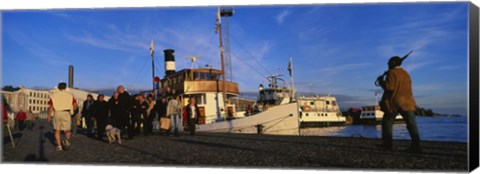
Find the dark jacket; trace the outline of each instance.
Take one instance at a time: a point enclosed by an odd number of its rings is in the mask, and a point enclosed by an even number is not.
[[[160,117],[166,117],[166,112],[168,103],[167,102],[163,103],[162,104],[161,100],[158,100],[155,106],[155,110],[156,110]]]
[[[105,101],[95,101],[92,107],[93,116],[97,118],[98,119],[106,119],[108,117],[109,111],[109,104]]]
[[[148,107],[148,103],[145,101],[141,102],[141,103],[138,101],[134,101],[134,108],[132,114],[132,115],[136,116],[140,116],[141,115],[146,116],[146,110]]]
[[[119,106],[117,102],[119,100],[114,99],[114,97],[113,97],[109,99],[108,104],[110,113],[110,117],[114,118],[118,118],[119,116],[120,111]]]
[[[87,100],[86,99],[83,103],[83,105],[81,113],[83,117],[88,116],[86,115],[91,116],[93,114],[92,105],[93,105],[95,101],[93,100],[92,99],[91,103],[89,107],[87,107],[89,101]]]
[[[119,94],[118,101],[118,108],[120,111],[127,112],[132,112],[133,110],[133,98],[129,93],[125,91],[124,93]]]
[[[194,118],[195,122],[195,124],[198,124],[199,119],[200,115],[200,113],[197,105],[195,105],[196,117]],[[191,109],[189,104],[185,106],[187,115],[187,119],[190,120],[191,116],[192,109]]]

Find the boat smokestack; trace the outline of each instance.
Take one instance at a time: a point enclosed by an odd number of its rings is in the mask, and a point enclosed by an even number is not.
[[[73,88],[74,86],[73,87],[74,81],[73,82],[74,77],[74,69],[73,65],[69,65],[68,78],[68,86],[69,88]]]
[[[165,76],[168,76],[174,74],[176,70],[175,66],[174,51],[173,49],[166,49],[164,50],[165,60]]]

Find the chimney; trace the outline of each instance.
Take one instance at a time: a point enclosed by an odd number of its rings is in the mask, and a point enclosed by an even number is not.
[[[74,70],[73,65],[69,65],[68,80],[68,86],[69,88],[73,88],[73,86],[74,80],[73,82],[74,76]]]
[[[175,74],[176,68],[175,68],[174,51],[173,49],[166,49],[165,51],[164,49],[165,61],[165,76],[169,76],[170,75]]]

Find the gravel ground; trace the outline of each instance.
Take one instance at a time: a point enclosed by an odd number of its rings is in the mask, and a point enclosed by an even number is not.
[[[72,138],[71,143],[72,145],[70,151],[56,152],[51,127],[43,120],[37,120],[37,125],[34,130],[14,131],[15,142],[17,147],[13,148],[9,139],[8,134],[4,135],[2,159],[2,163],[35,163],[80,164],[162,166],[197,166],[210,167],[214,166],[229,167],[282,168],[299,168],[322,169],[328,168],[369,169],[422,170],[467,171],[467,143],[431,142],[422,142],[424,154],[412,154],[401,151],[409,146],[409,141],[395,141],[393,151],[384,151],[374,146],[382,141],[377,139],[301,136],[277,136],[242,134],[202,133],[192,136],[183,132],[179,137],[154,135],[148,136],[138,136],[131,140],[123,140],[122,144],[108,144],[106,136],[103,141],[90,138],[82,134]]]

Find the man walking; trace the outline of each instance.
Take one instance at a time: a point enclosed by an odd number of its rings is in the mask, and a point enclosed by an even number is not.
[[[380,102],[381,110],[385,112],[382,122],[382,137],[383,143],[380,147],[388,150],[392,150],[392,124],[395,119],[396,115],[401,114],[405,121],[411,138],[411,146],[405,151],[416,153],[421,153],[419,132],[416,123],[414,112],[416,108],[416,103],[413,96],[412,89],[412,81],[408,73],[404,69],[400,67],[402,62],[402,58],[395,56],[389,59],[388,65],[389,69],[387,72],[386,80],[379,79],[379,84],[384,90],[384,94]]]
[[[50,124],[52,115],[54,120],[53,126],[55,131],[55,138],[57,146],[57,151],[63,151],[61,140],[61,131],[64,131],[66,139],[63,143],[65,150],[68,150],[70,146],[70,140],[71,132],[70,134],[71,126],[71,116],[76,108],[77,108],[77,104],[74,96],[66,91],[66,82],[62,82],[58,84],[58,91],[54,92],[51,96],[49,103],[49,111],[48,115],[47,120]]]

